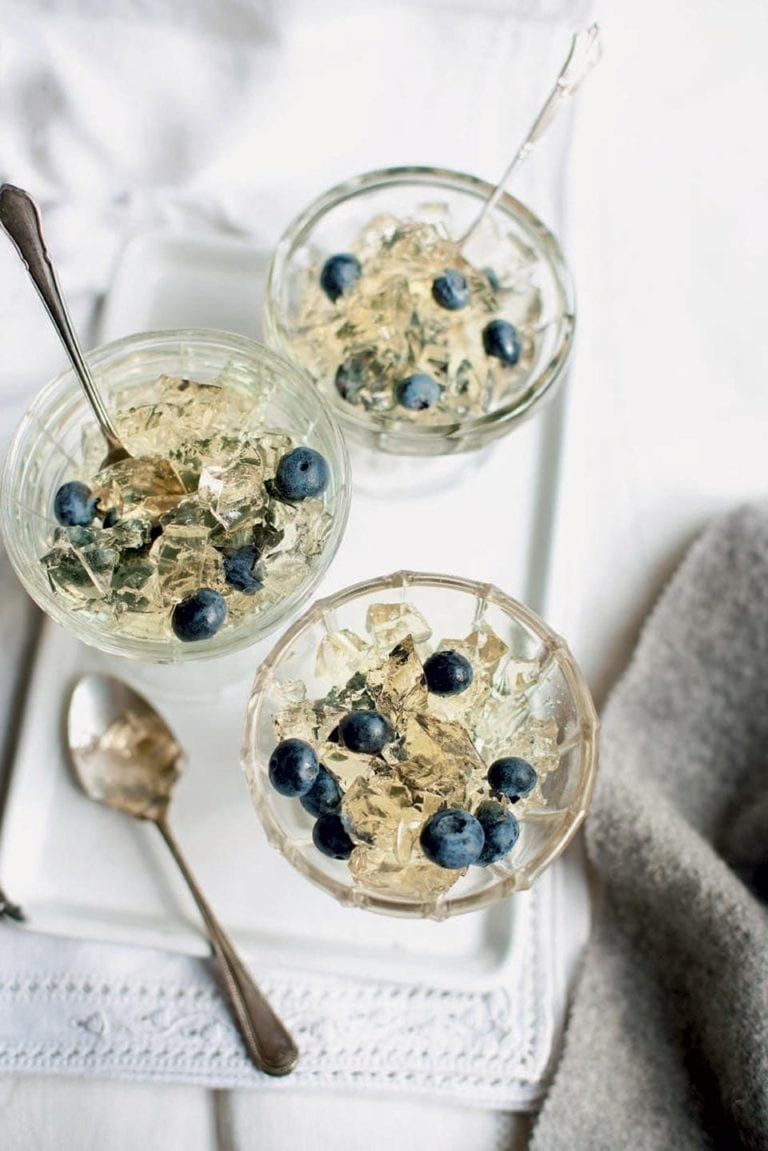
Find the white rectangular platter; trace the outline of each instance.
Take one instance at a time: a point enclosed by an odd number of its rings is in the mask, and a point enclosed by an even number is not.
[[[171,813],[176,832],[213,905],[245,951],[277,964],[369,980],[399,980],[440,988],[485,988],[508,983],[523,963],[552,1036],[564,1009],[565,985],[588,928],[589,904],[578,845],[530,892],[483,911],[440,924],[403,921],[345,909],[311,886],[268,846],[251,806],[238,764],[243,715],[250,675],[224,695],[187,701],[169,696],[157,701],[189,755]],[[207,952],[195,912],[154,829],[89,804],[74,787],[62,741],[63,718],[72,684],[84,670],[126,671],[47,622],[43,629],[2,826],[0,869],[4,886],[24,905],[31,929],[82,938],[158,946],[191,954]],[[544,613],[560,443],[561,406],[556,404],[486,454],[450,460],[448,473],[409,461],[397,471],[398,499],[380,497],[376,475],[366,472],[365,491],[355,490],[347,535],[320,592],[327,593],[359,579],[402,568],[448,572],[491,581]],[[102,318],[103,341],[142,329],[196,325],[226,328],[259,337],[265,255],[240,241],[196,240],[150,234],[136,239],[124,254]]]

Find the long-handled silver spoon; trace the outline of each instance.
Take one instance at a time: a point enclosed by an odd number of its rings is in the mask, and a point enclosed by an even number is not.
[[[536,143],[547,130],[564,104],[573,96],[583,81],[600,59],[602,52],[598,25],[594,24],[574,35],[567,58],[550,93],[525,138],[518,148],[492,193],[477,216],[459,242],[463,246],[497,204],[513,174],[526,159]]]
[[[0,188],[0,225],[12,241],[34,284],[63,344],[73,368],[82,386],[106,441],[108,450],[102,466],[107,467],[131,456],[122,443],[107,411],[82,352],[59,285],[55,268],[44,238],[40,213],[37,204],[27,192],[11,184],[3,184]]]
[[[72,695],[68,716],[68,742],[75,773],[82,789],[91,799],[155,824],[168,846],[185,879],[204,920],[229,1004],[250,1059],[269,1075],[282,1076],[292,1071],[298,1060],[298,1050],[293,1039],[254,982],[213,913],[190,870],[169,827],[167,817],[172,790],[179,774],[182,751],[171,730],[147,701],[122,682],[111,677],[93,674],[80,678]]]

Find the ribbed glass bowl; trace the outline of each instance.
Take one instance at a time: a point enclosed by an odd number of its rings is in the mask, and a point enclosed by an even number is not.
[[[349,503],[348,458],[343,437],[326,403],[306,376],[284,358],[256,342],[230,333],[201,329],[140,333],[112,342],[88,354],[88,361],[109,409],[116,393],[150,384],[164,374],[210,383],[225,369],[231,386],[257,397],[266,385],[276,384],[265,410],[264,423],[273,430],[283,430],[322,453],[328,461],[331,479],[323,499],[334,520],[322,552],[314,558],[306,579],[282,600],[224,629],[208,640],[185,644],[173,636],[143,639],[118,635],[89,613],[75,611],[52,590],[40,559],[49,549],[54,526],[53,498],[62,481],[80,477],[82,427],[95,421],[73,371],[65,371],[42,389],[26,412],[8,450],[0,477],[0,525],[11,562],[29,594],[52,619],[72,631],[79,639],[106,652],[141,661],[165,664],[206,660],[237,652],[274,631],[306,602],[338,549],[346,525]]]
[[[541,296],[541,320],[537,327],[533,357],[524,380],[516,385],[514,395],[486,414],[457,419],[447,413],[443,422],[420,424],[415,420],[361,409],[339,397],[333,376],[318,376],[302,358],[296,337],[302,326],[302,300],[307,269],[321,266],[329,255],[350,250],[363,227],[380,214],[445,224],[450,236],[462,237],[493,190],[487,182],[458,172],[426,167],[403,167],[377,171],[358,176],[324,193],[290,224],[277,245],[270,265],[265,308],[266,341],[287,356],[296,359],[313,377],[345,429],[354,440],[376,450],[397,454],[434,456],[479,449],[503,435],[531,415],[553,391],[569,360],[575,325],[575,300],[570,276],[557,239],[527,207],[511,196],[503,194],[494,215],[507,233],[535,253],[534,281]]]
[[[297,870],[344,904],[391,915],[439,918],[478,909],[527,887],[561,854],[586,816],[596,772],[598,721],[590,693],[564,641],[534,613],[493,586],[449,576],[402,572],[353,586],[315,604],[287,631],[258,668],[248,707],[241,759],[253,802],[269,841]],[[472,867],[444,894],[423,899],[390,894],[355,881],[346,863],[321,855],[312,842],[313,820],[296,799],[283,797],[270,784],[267,762],[277,742],[272,722],[275,714],[283,708],[291,680],[305,683],[309,700],[324,697],[333,685],[328,677],[317,674],[316,655],[323,637],[344,628],[363,636],[368,607],[384,603],[406,603],[418,609],[431,627],[433,639],[467,636],[483,620],[509,647],[512,659],[535,662],[540,666],[527,692],[530,716],[557,722],[559,765],[541,780],[541,802],[529,814],[521,815],[519,840],[508,857],[488,867]]]

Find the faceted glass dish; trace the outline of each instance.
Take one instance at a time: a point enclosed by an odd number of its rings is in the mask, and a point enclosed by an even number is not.
[[[209,639],[186,644],[175,637],[139,638],[116,634],[104,622],[72,609],[51,587],[40,558],[48,551],[54,526],[53,495],[66,479],[80,478],[83,427],[96,424],[81,388],[70,369],[43,388],[22,419],[8,451],[0,478],[0,524],[11,562],[29,594],[48,615],[86,643],[113,654],[148,663],[170,663],[206,660],[239,651],[275,630],[305,603],[337,552],[346,524],[349,505],[348,458],[341,432],[319,392],[296,366],[257,342],[230,333],[199,329],[139,333],[89,352],[88,361],[109,409],[114,410],[114,396],[150,385],[164,374],[207,384],[226,371],[227,383],[253,402],[255,425],[282,431],[323,453],[329,465],[330,481],[322,499],[333,520],[322,550],[309,564],[307,577],[282,599],[226,627]]]
[[[588,689],[565,643],[531,611],[493,586],[449,576],[402,572],[356,585],[313,605],[279,641],[257,671],[247,711],[242,761],[251,796],[270,843],[299,871],[344,904],[391,915],[440,918],[473,910],[527,887],[561,854],[586,816],[597,768],[598,718]],[[296,680],[305,684],[310,701],[325,696],[333,685],[328,673],[318,671],[315,660],[324,637],[344,629],[365,636],[367,609],[378,604],[406,604],[420,612],[431,627],[433,638],[466,635],[485,622],[507,645],[512,660],[538,665],[526,693],[530,717],[556,723],[559,764],[540,780],[541,796],[537,806],[520,815],[520,839],[507,857],[487,867],[472,867],[447,891],[423,898],[385,892],[353,878],[347,863],[321,855],[312,842],[313,820],[296,799],[283,797],[270,785],[267,762],[278,740],[273,727],[274,716],[285,707]]]
[[[268,278],[265,320],[266,340],[284,354],[298,360],[313,377],[351,437],[368,447],[396,454],[435,456],[478,449],[499,437],[531,415],[553,391],[568,362],[575,328],[575,302],[571,278],[556,238],[528,208],[507,194],[489,219],[533,255],[532,281],[538,291],[541,316],[524,379],[515,385],[514,394],[486,414],[458,418],[447,413],[441,422],[431,415],[429,424],[361,408],[345,400],[337,392],[334,378],[315,374],[299,348],[302,325],[302,300],[309,268],[319,268],[331,254],[349,251],[366,224],[383,213],[401,220],[419,220],[443,224],[451,237],[461,237],[474,220],[493,186],[470,175],[432,168],[403,167],[363,174],[330,190],[309,206],[285,231],[273,255]],[[485,245],[492,261],[493,245]]]

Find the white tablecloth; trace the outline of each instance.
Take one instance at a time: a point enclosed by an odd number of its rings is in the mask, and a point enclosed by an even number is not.
[[[763,269],[768,263],[768,162],[755,134],[767,102],[768,11],[759,0],[674,6],[618,0],[604,7],[605,59],[581,97],[569,184],[569,255],[579,287],[580,323],[563,470],[550,622],[567,635],[599,698],[622,667],[642,617],[691,538],[712,513],[764,491],[768,393],[763,377]],[[435,161],[490,174],[497,168],[502,119],[477,110],[502,104],[516,126],[515,101],[537,98],[513,70],[501,89],[497,71],[512,43],[488,43],[482,32],[498,6],[487,0],[473,24],[465,4],[379,4],[374,51],[359,58],[374,5],[286,3],[281,32],[270,24],[274,6],[232,0],[215,6],[223,25],[261,43],[259,64],[276,87],[273,108],[215,122],[221,145],[196,166],[187,190],[202,219],[239,223],[250,183],[264,190],[252,206],[265,220],[263,234],[334,177],[392,162]],[[305,1148],[509,1148],[524,1134],[508,1116],[352,1096],[332,1100],[290,1092],[268,1097],[139,1084],[14,1078],[0,1082],[3,1148],[223,1151]],[[80,210],[62,205],[52,224],[59,246],[82,233],[82,204],[98,214],[87,252],[65,251],[83,314],[92,288],[106,279],[114,248],[114,204],[103,196],[104,170],[130,181],[142,148],[164,161],[176,146],[182,166],[191,157],[176,137],[160,138],[131,118],[131,93],[121,88],[120,53],[136,47],[134,15],[150,5],[125,0],[112,6],[124,21],[119,36],[100,36],[98,20],[80,58],[65,62],[79,75],[75,88],[93,118],[110,115],[109,146],[92,147],[86,131],[69,141],[64,130],[46,169],[49,191],[64,185]],[[60,365],[60,353],[10,255],[0,246],[3,436],[31,388]],[[54,11],[96,12],[96,0],[5,5],[41,39],[37,59],[15,59],[13,43],[1,58],[6,77],[29,78],[59,51],[62,28]],[[194,86],[200,58],[194,47],[206,5],[166,3],[167,16],[186,66],[174,69],[173,84]],[[244,61],[215,36],[206,41],[207,72],[199,88],[199,116],[210,123],[210,83],[227,83]],[[253,170],[222,206],[211,193],[233,172],[233,134],[248,125]],[[5,119],[0,118],[2,174],[24,184],[35,149],[20,152]],[[158,212],[167,220],[178,208],[162,186],[130,196],[131,227]],[[88,52],[114,59],[114,87],[106,109],[103,66],[88,84]],[[67,87],[39,91],[40,134],[58,101],[75,99]],[[437,88],[442,49],[456,65],[440,102],[416,99]],[[478,103],[459,107],[460,58],[472,74]],[[281,73],[280,52],[289,43],[300,55],[302,75]],[[331,108],[345,111],[344,135],[329,143],[326,118]],[[351,86],[367,83],[381,96],[360,105],[349,99]],[[147,86],[168,86],[157,57],[147,63]],[[413,107],[386,93],[413,84]],[[570,6],[550,1],[538,9],[563,16]],[[505,5],[527,16],[531,5]],[[535,175],[527,186],[535,207]]]

